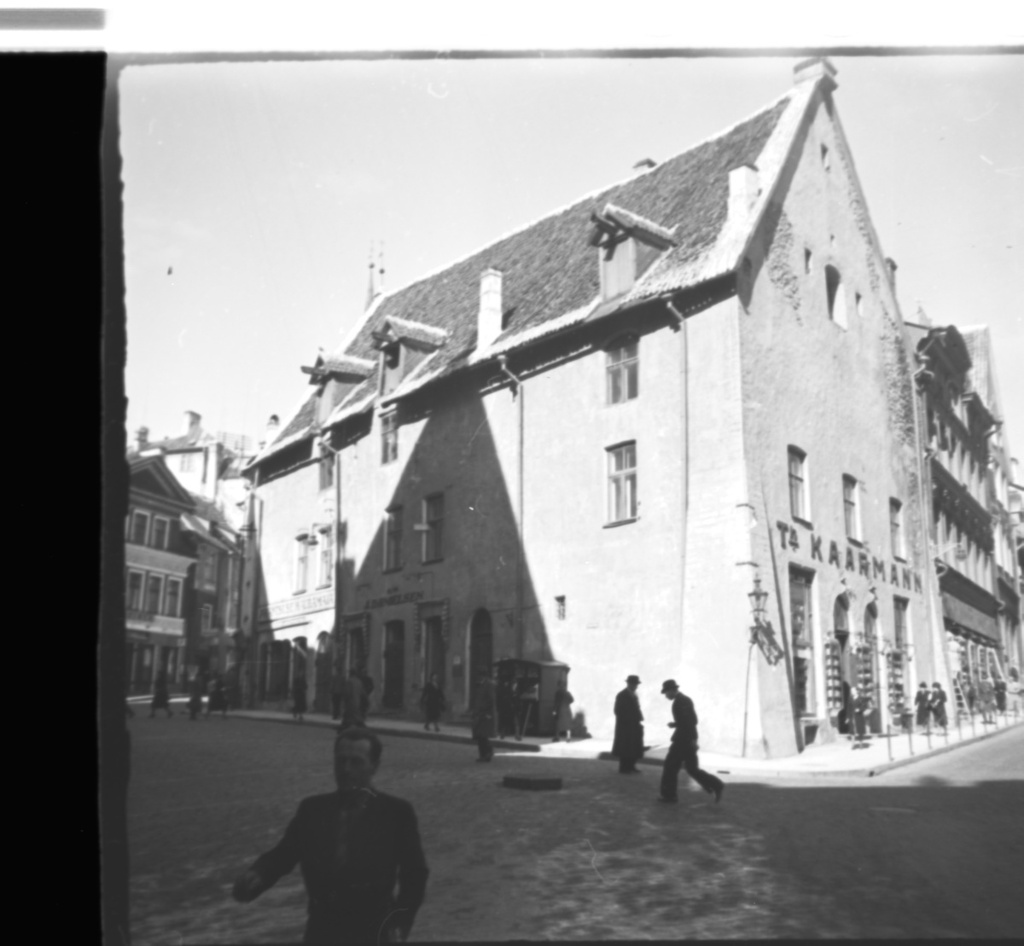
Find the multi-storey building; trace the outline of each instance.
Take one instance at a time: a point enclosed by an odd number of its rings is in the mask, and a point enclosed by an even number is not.
[[[167,469],[162,457],[129,457],[130,479],[129,508],[125,526],[126,554],[126,624],[128,693],[149,693],[157,674],[163,670],[171,685],[182,684],[185,673],[185,618],[190,580],[196,558],[193,545],[182,532],[182,520],[193,508],[192,498]]]
[[[932,556],[936,565],[952,682],[959,706],[963,706],[967,682],[987,678],[1007,680],[1011,666],[1019,672],[1021,603],[1010,493],[1012,465],[1004,433],[1001,404],[991,354],[989,329],[907,324],[915,340],[919,369],[914,373],[920,397],[926,476],[930,486]]]
[[[895,265],[882,254],[834,104],[835,71],[826,60],[799,64],[794,88],[756,114],[685,152],[582,199],[422,279],[377,297],[342,347],[305,368],[312,389],[247,469],[252,482],[244,619],[255,697],[282,699],[299,671],[322,693],[332,674],[360,664],[378,681],[378,709],[414,713],[425,678],[438,672],[456,712],[468,710],[478,670],[505,656],[568,663],[578,725],[601,737],[611,734],[613,698],[628,673],[639,673],[641,702],[656,742],[668,737],[659,681],[672,676],[696,699],[706,748],[751,756],[783,756],[848,730],[851,688],[865,687],[875,699],[870,726],[880,732],[902,713],[907,691],[919,680],[949,682],[928,538],[929,502],[921,474],[910,340],[895,295]]]

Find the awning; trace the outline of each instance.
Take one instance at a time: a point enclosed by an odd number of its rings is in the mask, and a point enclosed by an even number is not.
[[[997,619],[991,617],[944,590],[941,594],[943,607],[943,615],[953,623],[988,639],[995,645],[1001,645],[1001,641]]]

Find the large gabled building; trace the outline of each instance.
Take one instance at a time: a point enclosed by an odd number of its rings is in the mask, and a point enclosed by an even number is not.
[[[761,111],[679,155],[561,209],[426,277],[377,297],[342,347],[304,367],[311,390],[250,465],[248,592],[243,605],[253,699],[285,700],[295,674],[303,673],[322,703],[333,674],[361,665],[376,679],[375,710],[414,714],[424,679],[438,672],[456,714],[468,710],[478,670],[503,657],[567,663],[578,727],[606,737],[613,728],[612,703],[627,674],[639,673],[650,742],[667,740],[659,681],[672,676],[695,698],[706,748],[757,757],[783,756],[848,731],[850,690],[861,685],[874,696],[873,731],[897,721],[917,680],[949,682],[928,541],[928,500],[921,471],[910,340],[895,295],[895,266],[884,257],[834,104],[835,72],[826,60],[799,64],[794,88]]]

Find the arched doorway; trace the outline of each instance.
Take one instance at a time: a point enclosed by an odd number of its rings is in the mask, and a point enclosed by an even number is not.
[[[381,701],[383,706],[390,708],[402,708],[404,701],[404,666],[405,646],[404,623],[400,621],[390,621],[385,624],[384,633],[384,677]]]
[[[470,628],[470,642],[469,665],[470,671],[468,683],[470,690],[469,702],[471,706],[475,699],[480,673],[486,670],[490,670],[493,664],[493,638],[491,617],[487,609],[477,609],[472,618]]]
[[[834,645],[837,651],[839,693],[838,730],[842,735],[852,731],[850,710],[851,698],[851,689],[855,682],[855,676],[851,649],[849,645],[850,632],[849,611],[849,603],[845,594],[836,598],[833,611],[833,629]]]

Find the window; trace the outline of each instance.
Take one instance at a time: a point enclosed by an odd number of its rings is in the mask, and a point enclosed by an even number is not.
[[[555,597],[556,604],[557,620],[566,620],[566,597],[564,595]]]
[[[859,518],[859,504],[858,500],[859,488],[858,481],[853,477],[844,474],[842,482],[843,486],[844,521],[847,539],[859,541],[860,537]]]
[[[810,518],[806,492],[805,476],[806,454],[798,448],[792,446],[788,447],[788,469],[790,504],[792,517],[806,521]]]
[[[402,522],[402,507],[398,506],[387,511],[385,523],[384,546],[384,571],[396,570],[402,567],[401,550]]]
[[[401,380],[402,362],[402,345],[398,342],[394,342],[385,346],[382,351],[382,362],[381,394],[385,395],[390,393],[397,388]]]
[[[128,573],[127,592],[127,608],[135,611],[140,610],[142,606],[143,588],[143,574],[139,572],[131,571]]]
[[[856,313],[859,317],[863,317],[864,313],[863,308],[863,298],[859,292],[855,294],[855,307]]]
[[[330,488],[334,485],[334,456],[330,449],[325,446],[321,446],[320,450],[319,469],[319,488],[322,490]]]
[[[155,614],[160,612],[160,607],[162,592],[163,581],[162,576],[150,574],[147,578],[144,610],[150,613]]]
[[[636,446],[634,441],[608,450],[609,483],[608,504],[608,518],[610,522],[628,521],[637,518],[636,473]]]
[[[296,538],[294,553],[294,569],[293,592],[300,593],[306,590],[308,578],[308,534],[302,534]]]
[[[193,472],[195,467],[195,454],[191,452],[181,454],[180,459],[180,466],[179,468],[181,472]]]
[[[809,248],[805,248],[804,253],[805,270],[805,274],[810,274],[812,267],[812,253]]]
[[[209,633],[212,628],[212,617],[213,609],[211,604],[204,604],[201,609],[201,632],[205,634]]]
[[[154,517],[153,521],[152,540],[152,547],[159,549],[166,549],[167,547],[169,528],[169,522],[166,518],[158,517]]]
[[[789,582],[790,623],[794,648],[794,688],[798,711],[803,715],[813,715],[814,705],[811,672],[813,662],[811,658],[812,632],[812,587],[815,573],[790,566]]]
[[[149,516],[146,512],[135,511],[132,517],[131,540],[134,544],[144,545],[146,542],[149,524]]]
[[[201,584],[208,587],[215,587],[217,579],[217,569],[218,559],[216,551],[211,547],[204,545],[199,547],[199,555],[198,578]]]
[[[847,327],[845,295],[842,288],[840,272],[833,266],[828,264],[825,268],[828,312],[830,319],[843,328]]]
[[[423,522],[422,559],[424,563],[443,559],[443,540],[444,498],[443,493],[425,497],[423,501]]]
[[[398,453],[398,427],[396,414],[392,412],[381,416],[381,465],[390,463],[397,459]]]
[[[823,168],[826,172],[830,170],[830,156],[828,147],[824,144],[820,145],[821,159]]]
[[[903,528],[902,515],[902,505],[900,501],[895,499],[890,499],[889,505],[890,511],[890,524],[891,548],[893,557],[900,559],[904,558]]]
[[[632,238],[626,238],[621,241],[600,249],[600,279],[602,298],[606,300],[614,299],[631,289],[636,279],[636,241]]]
[[[333,528],[321,529],[319,536],[319,556],[318,587],[330,587],[333,583],[334,553]]]
[[[895,645],[896,649],[902,652],[906,651],[907,639],[909,600],[899,597],[894,597],[894,629]]]
[[[180,616],[181,591],[182,585],[181,580],[174,578],[168,578],[165,600],[165,612],[168,616],[175,617]]]
[[[607,355],[607,404],[617,404],[636,398],[638,394],[638,343],[635,338],[616,343],[614,347],[610,348]]]

